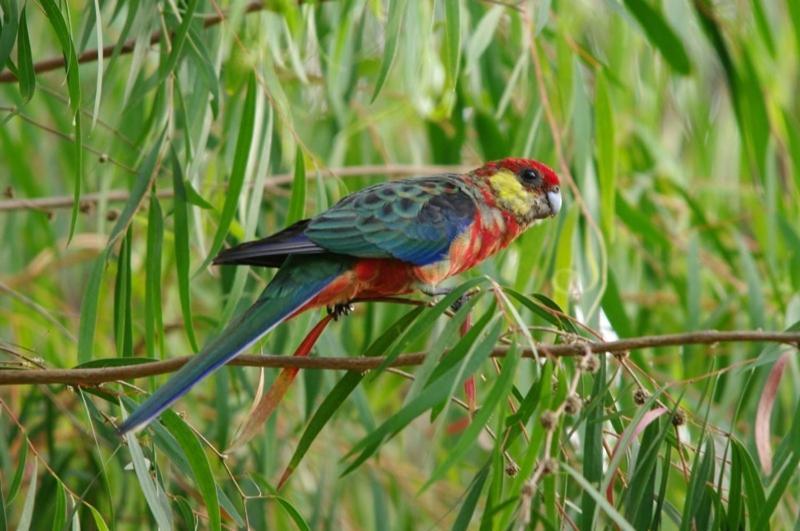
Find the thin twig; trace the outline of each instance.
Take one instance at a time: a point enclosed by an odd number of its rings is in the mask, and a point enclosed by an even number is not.
[[[64,68],[65,62],[63,55],[36,62],[34,65],[34,72],[38,74],[58,69]],[[94,62],[101,55],[97,49],[91,49],[85,51],[78,56],[78,64]],[[220,24],[226,18],[224,14],[216,14],[208,16],[204,20],[204,27],[207,28]],[[261,1],[254,1],[247,5],[244,12],[249,13],[267,9],[267,6]],[[136,43],[136,39],[130,39],[121,46],[118,53],[120,55],[131,53],[134,49]],[[10,71],[0,72],[0,83],[9,83],[16,82],[17,78]],[[118,43],[102,47],[102,57],[107,58],[112,56]],[[150,45],[154,45],[160,42],[163,37],[163,32],[159,31],[154,31],[149,38]]]
[[[723,343],[754,342],[764,342],[800,345],[800,332],[734,331],[708,331],[645,336],[606,342],[579,342],[558,345],[542,344],[537,346],[538,356],[562,357],[582,355],[589,351],[596,353],[621,353],[646,348]],[[119,380],[125,380],[175,372],[189,360],[190,355],[163,361],[147,362],[121,367],[106,367],[98,368],[6,370],[0,371],[0,385],[41,384],[92,385]],[[258,367],[330,370],[350,370],[362,372],[379,367],[384,361],[384,357],[343,357],[299,358],[276,355],[242,355],[231,361],[230,365]],[[425,352],[398,356],[390,365],[394,367],[419,365],[425,360]],[[504,357],[509,349],[505,347],[498,347],[492,353],[492,357]],[[524,358],[533,358],[534,354],[530,349],[523,352]]]
[[[325,172],[340,177],[353,177],[375,175],[382,175],[392,177],[414,175],[421,175],[446,172],[460,172],[464,170],[464,166],[418,165],[391,164],[389,165],[372,165],[354,166],[329,169]],[[52,196],[39,198],[18,198],[0,201],[0,212],[25,209],[44,210],[71,208],[73,203],[73,196]],[[89,205],[94,204],[104,199],[108,202],[125,202],[129,197],[129,190],[111,190],[103,193],[91,193],[82,195],[80,200],[82,205]],[[291,183],[293,174],[277,174],[265,180],[265,188]],[[164,189],[157,192],[158,197],[163,198],[173,197],[174,193],[172,189]],[[309,172],[308,179],[316,179],[315,174]]]

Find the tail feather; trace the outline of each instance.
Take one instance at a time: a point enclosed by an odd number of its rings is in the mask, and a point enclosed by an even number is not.
[[[328,286],[338,273],[327,274],[320,278],[306,279],[305,283],[298,285],[292,282],[288,290],[286,280],[293,280],[291,273],[281,270],[259,299],[243,314],[228,325],[219,336],[194,357],[131,413],[117,429],[120,435],[143,428],[198,382],[235,357],[301,308]]]
[[[279,232],[259,240],[247,242],[222,251],[214,259],[214,264],[221,265],[250,265],[270,267],[280,267],[288,256],[302,254],[324,254],[325,250],[306,237],[304,231],[310,220],[302,220]]]

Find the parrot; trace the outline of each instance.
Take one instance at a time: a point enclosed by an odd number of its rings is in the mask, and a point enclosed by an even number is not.
[[[313,308],[327,308],[335,317],[348,312],[351,300],[405,295],[417,291],[433,296],[448,292],[439,285],[444,280],[465,271],[503,249],[532,224],[558,214],[562,203],[558,174],[542,162],[521,158],[505,158],[464,173],[447,173],[394,180],[367,187],[346,196],[318,216],[302,220],[270,236],[222,250],[212,262],[217,265],[245,265],[279,268],[253,305],[229,323],[224,330],[133,411],[116,429],[120,435],[143,428],[203,379],[241,353],[282,322]]]

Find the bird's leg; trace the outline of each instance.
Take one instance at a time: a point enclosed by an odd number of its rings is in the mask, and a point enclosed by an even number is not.
[[[441,287],[429,285],[422,285],[419,290],[428,296],[435,297],[440,296],[444,297],[454,290],[451,288]],[[457,312],[467,301],[470,295],[468,293],[464,293],[456,299],[456,301],[452,303],[451,308],[452,312]]]
[[[354,310],[354,306],[349,302],[344,303],[340,303],[333,306],[328,306],[327,309],[328,314],[331,315],[334,321],[338,321],[342,317],[349,315]]]

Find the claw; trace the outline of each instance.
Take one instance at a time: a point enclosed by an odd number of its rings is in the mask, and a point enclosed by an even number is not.
[[[338,321],[340,318],[348,315],[354,311],[354,306],[350,302],[346,303],[342,303],[334,305],[333,307],[329,306],[327,308],[328,314],[331,315],[334,321]]]
[[[424,287],[420,290],[427,295],[432,297],[445,296],[451,292],[452,288],[442,288]],[[464,293],[453,302],[450,308],[455,313],[468,301],[470,294],[468,293]]]
[[[457,300],[451,304],[451,310],[455,313],[459,311],[464,304],[466,304],[470,297],[470,294],[464,293],[456,299]]]

